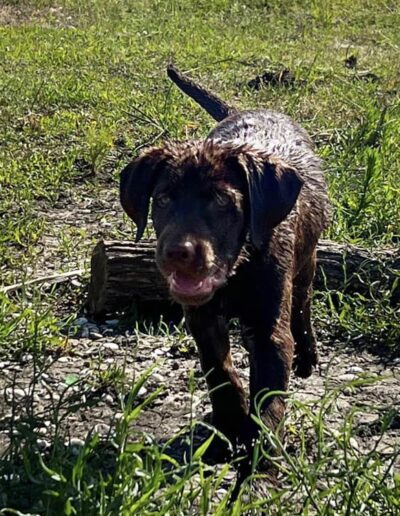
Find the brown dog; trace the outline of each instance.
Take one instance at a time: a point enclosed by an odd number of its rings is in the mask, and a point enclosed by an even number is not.
[[[179,87],[205,108],[219,123],[205,140],[167,143],[161,147],[148,149],[122,171],[120,191],[122,207],[137,225],[137,241],[141,238],[146,225],[150,201],[152,197],[152,217],[158,240],[156,256],[158,267],[167,280],[172,298],[183,305],[188,326],[197,343],[203,370],[206,375],[212,403],[214,425],[236,443],[244,443],[250,451],[258,431],[249,414],[255,410],[254,403],[258,392],[286,391],[293,360],[296,374],[308,377],[317,361],[316,343],[310,318],[311,287],[315,269],[315,250],[318,238],[328,222],[329,205],[320,161],[314,153],[308,134],[287,116],[267,110],[237,112],[169,66],[168,74]],[[243,388],[232,363],[227,322],[232,317],[239,317],[244,342],[250,354],[250,404],[248,408]],[[261,409],[263,421],[273,430],[284,415],[285,402],[281,395],[266,398]]]

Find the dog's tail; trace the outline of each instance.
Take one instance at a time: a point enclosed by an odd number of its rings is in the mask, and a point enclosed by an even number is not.
[[[170,63],[167,68],[167,73],[170,79],[186,94],[190,97],[203,108],[217,121],[221,121],[238,110],[230,106],[213,94],[192,81],[178,70]]]

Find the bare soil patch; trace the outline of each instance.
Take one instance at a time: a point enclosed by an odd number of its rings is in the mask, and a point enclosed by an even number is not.
[[[108,325],[98,325],[78,319],[80,337],[69,338],[68,346],[58,356],[48,355],[40,359],[30,354],[23,355],[20,360],[2,360],[0,364],[2,371],[0,387],[1,452],[10,441],[10,433],[19,434],[27,424],[37,433],[39,446],[43,449],[50,448],[57,433],[64,436],[66,446],[82,444],[87,435],[95,431],[105,438],[115,432],[115,425],[122,414],[120,394],[124,389],[115,389],[116,384],[129,386],[156,363],[156,368],[139,394],[137,402],[142,401],[159,387],[164,388],[159,396],[144,410],[132,430],[132,438],[145,431],[161,442],[169,438],[195,418],[201,420],[210,412],[208,396],[192,340],[138,334],[117,331],[114,320]],[[346,415],[357,406],[360,412],[356,419],[355,444],[362,450],[369,450],[379,438],[381,432],[379,422],[389,411],[397,413],[379,445],[379,449],[383,454],[392,453],[400,438],[400,359],[387,362],[367,352],[338,351],[331,345],[324,343],[320,345],[321,361],[319,369],[307,381],[292,377],[290,388],[295,398],[302,401],[317,401],[330,390],[342,386],[335,409],[330,416],[329,424],[339,427]],[[247,353],[234,338],[233,355],[243,381],[247,386],[249,374]],[[376,378],[376,382],[355,387],[345,387],[348,382],[363,377]],[[190,371],[193,371],[197,386],[194,395],[190,394],[188,386]],[[54,424],[57,418],[62,422],[59,428]]]
[[[74,28],[76,20],[72,17],[71,13],[67,12],[62,6],[53,6],[48,8],[38,9],[28,5],[8,5],[0,6],[0,26],[9,26],[32,25],[43,27],[65,27]]]

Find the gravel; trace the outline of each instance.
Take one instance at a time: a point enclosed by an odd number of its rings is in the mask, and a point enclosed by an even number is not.
[[[63,403],[62,415],[78,402],[82,407],[68,412],[61,425],[61,431],[72,437],[68,444],[77,454],[88,433],[94,430],[103,436],[110,434],[117,420],[121,419],[121,389],[127,392],[140,375],[156,364],[156,368],[138,394],[138,400],[142,401],[159,387],[164,388],[156,400],[143,410],[133,429],[150,433],[157,439],[164,440],[182,428],[192,418],[191,409],[195,418],[204,419],[211,410],[205,382],[200,370],[198,358],[194,352],[180,351],[173,337],[162,337],[130,334],[126,332],[105,336],[94,331],[95,324],[80,316],[75,322],[75,326],[80,328],[80,334],[70,337],[64,354],[56,358],[50,353],[46,360],[46,369],[37,379],[32,390],[34,356],[24,356],[22,361],[4,359],[1,363],[3,373],[0,380],[0,417],[3,421],[0,434],[0,453],[8,444],[12,402],[18,408],[15,412],[22,421],[31,410],[41,413],[42,424],[37,429],[38,448],[45,451],[54,436],[54,403]],[[396,361],[384,363],[379,357],[365,351],[338,350],[328,344],[320,345],[321,366],[307,381],[293,376],[290,386],[295,398],[305,402],[319,399],[328,390],[358,378],[379,378],[377,383],[345,387],[341,392],[328,422],[334,429],[339,426],[345,414],[357,406],[363,409],[355,420],[357,427],[351,445],[355,448],[370,449],[379,430],[379,415],[391,410],[400,411],[400,363]],[[244,383],[248,386],[248,354],[234,339],[232,348],[234,360]],[[389,428],[379,446],[385,455],[400,438],[400,428]],[[189,391],[188,384],[191,370],[198,386],[192,395]],[[115,386],[109,371],[119,371]],[[194,349],[188,339],[184,344],[188,350]],[[86,329],[90,333],[91,339],[84,338]],[[116,327],[119,322],[112,320],[112,326]],[[11,379],[17,374],[14,386]]]

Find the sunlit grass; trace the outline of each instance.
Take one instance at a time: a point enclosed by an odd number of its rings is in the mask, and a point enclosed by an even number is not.
[[[143,146],[167,138],[202,138],[214,124],[210,118],[166,80],[165,67],[170,60],[236,107],[267,107],[287,113],[309,130],[324,161],[333,209],[333,222],[326,235],[337,241],[354,242],[367,247],[398,246],[400,234],[400,123],[399,82],[400,12],[397,3],[383,0],[288,1],[182,0],[60,0],[10,1],[0,7],[0,60],[0,259],[1,283],[9,284],[29,278],[46,235],[55,229],[45,215],[72,191],[95,199],[101,187],[114,188],[116,198],[119,169]],[[144,403],[135,396],[146,376],[127,391],[123,369],[111,368],[95,377],[99,385],[112,385],[127,397],[121,408],[123,415],[105,442],[96,435],[88,436],[83,446],[72,451],[57,432],[50,451],[40,452],[31,412],[27,411],[23,434],[16,433],[0,465],[0,506],[45,514],[260,514],[396,514],[399,509],[399,480],[392,468],[398,449],[388,456],[354,447],[356,410],[348,415],[334,431],[328,420],[340,391],[327,392],[323,399],[304,405],[290,395],[287,432],[294,454],[264,429],[277,453],[273,458],[283,478],[279,489],[271,488],[262,500],[246,493],[228,510],[227,506],[234,470],[230,464],[212,470],[201,461],[204,448],[183,465],[168,455],[168,449],[146,434],[133,438],[130,430]],[[67,347],[69,320],[79,308],[65,308],[64,292],[22,288],[11,296],[0,296],[0,348],[2,356],[32,354],[39,365],[31,389],[45,369],[46,356]],[[318,328],[345,345],[363,345],[386,354],[398,353],[400,329],[398,309],[391,304],[391,293],[372,285],[370,297],[323,291],[316,295],[315,318]],[[67,264],[81,258],[89,244],[79,219],[75,225],[57,233],[58,252]],[[182,323],[175,328],[165,322],[153,326],[137,325],[137,337],[162,336],[181,353],[195,351]],[[298,82],[293,88],[266,86],[255,92],[246,83],[269,68],[289,67]],[[352,55],[357,57],[357,67],[349,70],[343,62]],[[382,417],[381,435],[392,415]],[[131,233],[128,223],[120,238]]]

